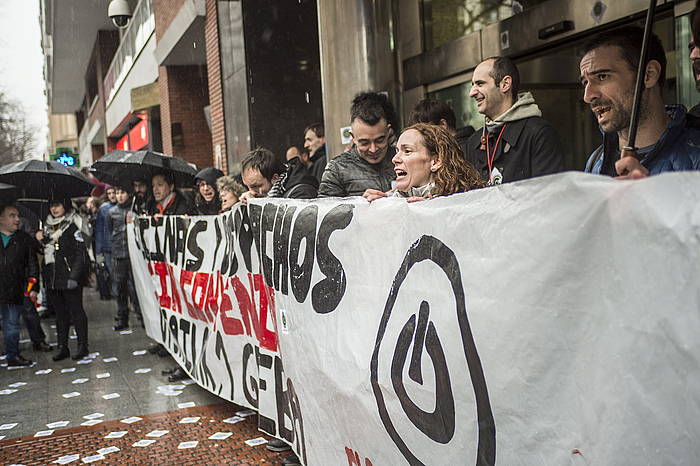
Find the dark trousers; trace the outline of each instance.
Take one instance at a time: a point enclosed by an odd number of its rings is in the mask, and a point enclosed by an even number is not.
[[[46,336],[40,324],[40,318],[33,301],[26,297],[24,299],[22,316],[32,342],[35,345],[46,341]]]
[[[130,299],[135,313],[140,316],[140,309],[136,293],[132,271],[129,258],[113,258],[112,265],[112,281],[113,285],[112,294],[115,296],[117,304],[117,320],[128,324],[129,316],[128,302]]]
[[[79,347],[83,346],[87,346],[87,340],[88,326],[87,317],[83,307],[83,302],[82,295],[83,287],[79,287],[73,290],[49,290],[49,299],[55,310],[56,314],[57,336],[58,345],[68,347],[68,334],[71,323],[75,326]]]

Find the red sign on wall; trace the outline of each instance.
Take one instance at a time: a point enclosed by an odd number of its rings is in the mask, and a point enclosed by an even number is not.
[[[129,136],[129,140],[130,150],[138,150],[142,149],[148,145],[149,141],[148,127],[147,120],[142,120],[130,130],[128,134]]]

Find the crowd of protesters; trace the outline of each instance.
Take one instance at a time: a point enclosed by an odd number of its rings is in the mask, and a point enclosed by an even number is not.
[[[8,365],[24,365],[32,363],[18,353],[19,318],[24,314],[36,350],[47,350],[45,335],[36,331],[38,316],[26,317],[39,288],[38,252],[42,254],[43,286],[47,304],[56,314],[58,345],[55,361],[69,357],[68,326],[74,325],[78,339],[74,360],[88,355],[88,321],[82,302],[82,290],[88,283],[91,262],[111,287],[100,292],[104,299],[116,298],[114,331],[129,329],[131,313],[141,319],[128,252],[126,226],[136,216],[213,215],[225,212],[241,201],[245,205],[251,198],[274,197],[301,198],[363,196],[370,203],[389,196],[417,202],[563,171],[563,150],[558,136],[529,92],[521,92],[518,68],[507,56],[486,59],[474,69],[470,94],[484,120],[483,127],[475,131],[472,127],[456,128],[456,118],[448,104],[432,99],[422,100],[413,108],[406,128],[402,131],[393,105],[383,92],[362,92],[353,99],[349,110],[352,144],[329,161],[323,123],[311,123],[298,135],[304,147],[292,146],[282,155],[261,147],[249,152],[230,176],[211,166],[198,171],[190,194],[177,189],[173,175],[166,171],[134,181],[128,186],[108,187],[102,199],[90,198],[85,206],[86,222],[67,199],[51,199],[42,231],[20,230],[21,211],[11,205],[0,207],[0,268],[0,297]],[[602,144],[592,153],[583,169],[587,172],[624,178],[638,178],[666,171],[700,170],[700,110],[688,111],[681,105],[664,105],[663,88],[666,70],[665,52],[658,37],[651,35],[637,138],[637,157],[620,157],[628,141],[630,116],[643,31],[635,27],[625,27],[600,34],[584,46],[580,69],[583,98],[595,116],[602,132]],[[178,366],[166,374],[172,382],[188,376]],[[282,452],[290,447],[275,439],[267,447]],[[167,356],[167,352],[161,345],[153,345],[152,352]],[[697,46],[691,43],[691,60],[700,58]],[[299,464],[293,454],[284,464]],[[25,294],[29,282],[35,287]]]

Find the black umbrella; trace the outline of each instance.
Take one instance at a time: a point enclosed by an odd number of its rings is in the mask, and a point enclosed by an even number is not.
[[[74,169],[53,161],[28,160],[10,164],[0,167],[0,182],[12,184],[22,189],[23,197],[39,199],[58,199],[88,196],[94,186],[92,182],[80,172]]]
[[[13,202],[21,195],[21,189],[16,186],[3,183],[0,183],[0,202],[4,203]]]
[[[123,187],[130,187],[133,181],[149,181],[154,175],[165,172],[171,173],[178,187],[191,187],[194,183],[196,169],[180,158],[146,150],[132,151],[114,150],[92,164],[92,170],[97,178],[104,182]]]

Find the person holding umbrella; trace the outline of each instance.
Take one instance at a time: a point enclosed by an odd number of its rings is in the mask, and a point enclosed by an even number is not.
[[[650,37],[641,97],[640,119],[636,131],[636,157],[621,157],[621,153],[629,143],[631,132],[631,118],[634,98],[635,78],[640,59],[644,30],[633,25],[605,32],[593,38],[583,46],[583,56],[580,62],[581,82],[584,88],[584,101],[589,104],[604,135],[603,144],[594,151],[587,162],[585,171],[590,173],[631,178],[638,178],[670,171],[694,170],[700,160],[700,130],[686,125],[686,109],[681,105],[664,105],[663,91],[666,68],[666,55],[660,40],[653,32]]]
[[[68,338],[69,328],[72,322],[76,330],[78,341],[78,351],[73,357],[74,361],[88,356],[88,321],[83,305],[82,291],[88,280],[88,254],[82,233],[76,220],[76,216],[68,199],[49,201],[49,211],[43,231],[37,232],[37,238],[44,246],[44,263],[43,272],[45,288],[56,313],[58,348],[59,352],[53,358],[54,362],[69,358]]]
[[[151,180],[153,192],[153,198],[149,204],[147,211],[148,215],[156,216],[171,215],[196,215],[196,210],[189,200],[175,189],[175,181],[171,172],[164,171],[154,175]]]

